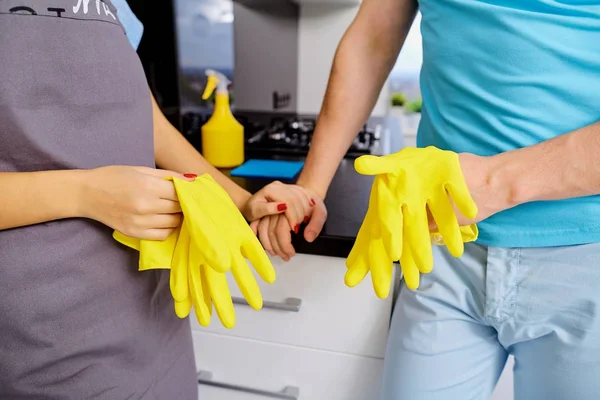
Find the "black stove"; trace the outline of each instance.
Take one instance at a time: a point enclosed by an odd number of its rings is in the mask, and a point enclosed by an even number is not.
[[[245,151],[248,158],[256,158],[275,155],[300,156],[305,156],[308,152],[311,143],[317,117],[311,116],[253,113],[235,113],[236,119],[244,126],[245,136]],[[371,118],[357,134],[347,153],[345,158],[354,158],[367,154],[382,154],[380,141],[385,130],[384,118]],[[183,132],[190,142],[201,151],[200,127],[205,123],[209,116],[201,113],[187,112],[182,115]]]

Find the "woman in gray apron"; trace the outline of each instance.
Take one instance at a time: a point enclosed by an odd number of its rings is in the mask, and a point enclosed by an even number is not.
[[[153,105],[141,64],[116,17],[117,11],[108,0],[1,0],[0,5],[0,399],[111,399],[191,400],[198,398],[189,321],[176,318],[168,286],[168,273],[161,271],[137,272],[137,254],[112,240],[113,228],[140,238],[157,239],[165,237],[180,221],[179,207],[172,185],[162,178],[174,172],[156,170]],[[237,203],[253,210],[245,216],[281,212],[281,203],[258,204],[250,208],[249,195],[229,182],[221,181]],[[200,173],[210,169],[180,136],[167,148],[180,149],[182,159],[194,160],[193,172]],[[304,219],[304,215],[291,215],[299,207],[289,207],[290,218]],[[172,160],[167,152],[156,156],[156,161]],[[289,198],[286,203],[305,205],[304,200]],[[166,167],[180,171],[173,161]]]

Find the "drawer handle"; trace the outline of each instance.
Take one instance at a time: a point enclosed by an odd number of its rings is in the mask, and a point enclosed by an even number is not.
[[[267,391],[250,387],[226,383],[213,380],[213,373],[209,371],[203,371],[199,371],[197,376],[198,384],[215,387],[236,391],[259,395],[271,398],[287,400],[298,400],[300,391],[298,387],[290,386],[286,386],[283,390],[279,392]]]
[[[292,312],[299,312],[302,304],[302,300],[298,298],[288,298],[281,302],[263,301],[263,308]],[[249,306],[244,298],[236,297],[232,297],[233,303],[236,304]]]

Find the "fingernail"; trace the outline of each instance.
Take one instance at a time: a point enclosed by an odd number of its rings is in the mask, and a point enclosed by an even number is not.
[[[316,204],[315,200],[311,198],[310,201],[310,203],[312,206],[316,205]]]
[[[280,211],[286,211],[287,209],[287,205],[284,203],[282,203],[277,205],[277,210]]]
[[[185,178],[194,179],[198,176],[197,175],[192,173],[187,173],[183,175]]]
[[[297,234],[299,230],[299,224],[296,224],[294,228],[294,232]]]
[[[304,220],[304,221],[302,222],[307,223],[309,219],[307,215],[306,217],[305,215]]]

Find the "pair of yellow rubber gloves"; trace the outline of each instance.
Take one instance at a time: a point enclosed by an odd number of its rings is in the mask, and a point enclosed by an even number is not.
[[[477,214],[477,207],[468,190],[459,162],[458,154],[433,147],[421,148],[406,148],[397,153],[384,156],[361,156],[355,162],[355,169],[362,175],[375,175],[370,196],[368,211],[358,233],[356,241],[346,262],[347,268],[345,283],[352,288],[363,280],[370,271],[375,294],[382,299],[388,297],[392,281],[393,261],[399,261],[405,282],[408,288],[415,290],[420,286],[420,274],[430,273],[433,267],[432,245],[446,245],[453,257],[460,257],[464,250],[464,243],[474,241],[478,235],[477,225],[459,226],[453,204],[466,218],[473,219]],[[437,226],[437,231],[430,232],[428,218],[428,208]]]
[[[139,251],[139,271],[153,269],[170,269],[170,288],[175,304],[175,312],[178,317],[187,318],[193,306],[197,319],[202,326],[208,326],[211,320],[213,304],[222,325],[232,329],[235,325],[235,314],[226,274],[231,273],[249,305],[256,310],[262,309],[262,297],[257,283],[246,259],[252,264],[262,279],[269,283],[274,283],[276,277],[274,269],[265,251],[240,212],[227,193],[210,175],[205,174],[192,181],[172,178],[183,213],[183,221],[179,228],[164,241],[141,240],[129,237],[117,231],[112,234],[115,239],[125,245]]]

